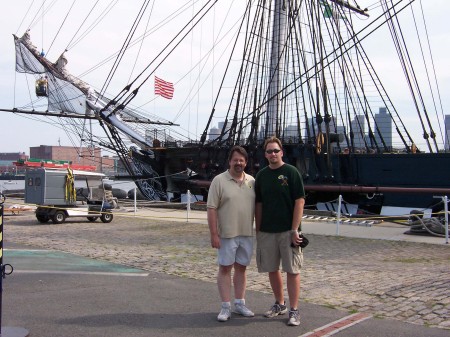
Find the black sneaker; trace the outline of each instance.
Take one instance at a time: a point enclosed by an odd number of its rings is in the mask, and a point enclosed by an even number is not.
[[[277,303],[275,303],[270,309],[270,310],[265,313],[264,316],[268,318],[272,318],[286,313],[287,312],[287,308],[285,305]]]
[[[287,325],[292,326],[296,326],[300,325],[300,317],[298,309],[291,309],[289,312],[289,319]]]

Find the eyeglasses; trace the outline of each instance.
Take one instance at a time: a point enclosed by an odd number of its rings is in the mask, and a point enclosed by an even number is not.
[[[278,149],[271,149],[264,151],[268,154],[272,154],[273,153],[277,154],[282,150]]]

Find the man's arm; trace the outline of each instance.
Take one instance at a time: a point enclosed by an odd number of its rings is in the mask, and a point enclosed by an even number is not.
[[[292,225],[291,229],[293,230],[297,230],[299,227],[300,226],[303,215],[305,200],[304,198],[300,198],[295,200],[294,210],[293,215]]]
[[[305,199],[304,198],[300,198],[295,200],[294,210],[293,214],[293,218],[291,226],[291,242],[295,245],[299,245],[302,241],[303,240],[299,237],[298,230],[301,225],[301,220],[302,220],[305,201]]]
[[[260,202],[256,202],[255,207],[255,229],[258,234],[259,231],[261,226],[262,216],[262,203]]]
[[[217,218],[218,218],[217,213],[217,209],[213,208],[207,208],[207,217],[209,229],[210,230],[211,246],[214,248],[220,248],[220,238],[218,233]]]

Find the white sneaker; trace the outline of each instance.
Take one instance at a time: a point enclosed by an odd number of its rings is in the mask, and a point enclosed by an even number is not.
[[[221,310],[218,316],[217,315],[217,320],[220,322],[224,322],[230,319],[231,315],[231,312],[230,307],[226,307],[222,306]]]
[[[254,313],[249,309],[244,305],[246,304],[240,303],[235,303],[235,308],[234,312],[241,315],[245,317],[254,317]]]

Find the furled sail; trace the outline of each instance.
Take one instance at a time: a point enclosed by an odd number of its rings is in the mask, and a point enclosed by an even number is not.
[[[112,101],[96,92],[85,82],[70,74],[66,69],[67,59],[63,52],[55,63],[48,61],[31,42],[29,30],[20,38],[14,36],[16,52],[16,71],[34,75],[38,78],[38,82],[45,80],[46,88],[37,96],[46,96],[48,100],[48,110],[58,112],[74,114],[95,116],[100,120],[104,121],[103,126],[113,143],[109,146],[115,150],[131,175],[145,178],[137,181],[137,185],[146,197],[151,200],[168,198],[162,188],[158,179],[158,175],[147,162],[139,160],[138,156],[129,154],[129,150],[118,133],[125,135],[131,142],[138,145],[140,149],[148,148],[152,145],[141,133],[130,125],[139,123],[148,124],[153,122],[129,108],[116,109]],[[146,150],[147,156],[153,157],[152,151]]]
[[[66,67],[68,60],[63,52],[56,62],[52,63],[39,53],[36,47],[31,43],[29,30],[20,39],[14,35],[16,51],[16,71],[22,73],[32,74],[38,77],[45,77],[48,87],[46,96],[48,97],[48,110],[52,111],[84,115],[95,115],[104,120],[112,124],[130,139],[133,143],[138,144],[140,148],[152,146],[146,140],[144,136],[128,125],[130,123],[141,123],[148,124],[153,123],[152,121],[129,108],[123,108],[114,112],[113,105],[104,111],[105,107],[111,104],[111,100],[101,95],[93,89],[85,82],[74,76],[67,71]]]
[[[68,73],[65,68],[67,61],[63,53],[54,64],[50,62],[42,55],[38,51],[31,41],[28,30],[20,39],[14,35],[16,51],[16,72],[32,74],[39,76],[45,76],[48,84],[48,110],[78,114],[89,114],[89,110],[86,110],[86,98],[91,92],[89,85]]]

